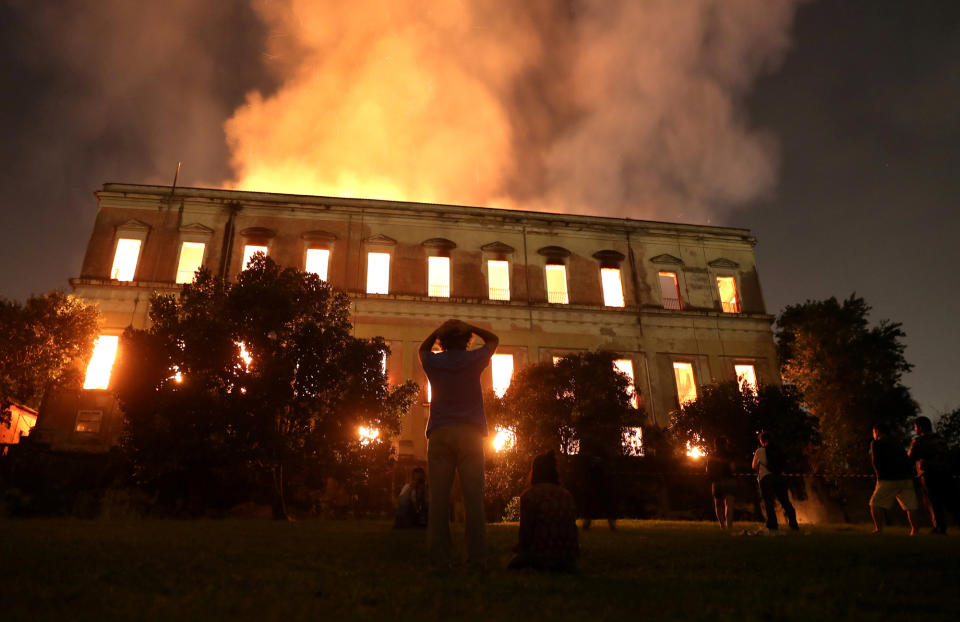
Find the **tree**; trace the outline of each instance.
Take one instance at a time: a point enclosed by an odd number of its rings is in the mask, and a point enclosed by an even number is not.
[[[670,430],[682,447],[688,444],[706,445],[708,452],[718,436],[726,436],[731,450],[740,462],[745,462],[757,446],[756,434],[763,429],[770,432],[787,459],[787,469],[794,472],[808,470],[807,459],[818,441],[817,420],[802,408],[800,396],[796,389],[789,386],[761,385],[756,392],[746,387],[741,388],[736,381],[701,387],[697,398],[672,413]]]
[[[565,356],[555,364],[547,362],[529,365],[516,372],[502,400],[488,395],[487,405],[488,419],[492,428],[504,428],[512,431],[515,439],[513,447],[500,452],[491,462],[487,483],[488,496],[502,504],[521,491],[533,457],[539,453],[550,450],[569,455],[585,451],[602,454],[612,461],[622,453],[623,429],[642,424],[643,412],[633,408],[628,393],[630,380],[613,366],[618,355],[607,350]]]
[[[870,308],[862,298],[852,295],[841,303],[835,298],[788,306],[779,316],[776,326],[776,338],[783,380],[798,387],[805,406],[818,420],[823,441],[817,459],[819,468],[834,471],[870,471],[868,451],[872,425],[879,423],[887,425],[905,440],[907,425],[919,410],[901,377],[912,368],[904,357],[903,331],[900,324],[884,320],[871,327],[868,320]]]
[[[115,384],[127,422],[123,445],[130,456],[139,482],[159,493],[165,501],[201,507],[210,503],[225,506],[242,499],[249,488],[271,497],[276,518],[286,517],[286,484],[294,479],[334,477],[349,487],[363,481],[372,469],[385,467],[392,451],[388,439],[399,432],[400,418],[412,402],[418,388],[412,382],[389,389],[382,370],[382,359],[390,350],[381,338],[363,340],[351,336],[348,297],[311,274],[289,268],[281,270],[271,259],[258,254],[233,284],[201,270],[193,283],[184,286],[180,296],[161,295],[152,298],[149,330],[126,330],[121,345]],[[369,432],[363,440],[357,434],[361,426]]]
[[[0,298],[0,405],[0,423],[9,415],[8,409],[11,402],[18,402],[33,408],[38,408],[47,389],[54,385],[79,387],[82,377],[82,364],[91,354],[99,323],[99,313],[95,307],[74,296],[54,291],[42,296],[31,296],[24,304]]]

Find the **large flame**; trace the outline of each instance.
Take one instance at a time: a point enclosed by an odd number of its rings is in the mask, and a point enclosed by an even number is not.
[[[708,206],[723,207],[752,199],[770,189],[775,181],[776,155],[772,140],[748,127],[739,103],[757,75],[775,65],[786,48],[796,0],[696,0],[547,2],[380,0],[258,0],[253,6],[269,31],[265,55],[280,84],[272,93],[251,92],[225,125],[235,177],[231,187],[252,190],[576,211],[603,210],[604,215],[631,214],[642,205],[646,216],[703,216]]]

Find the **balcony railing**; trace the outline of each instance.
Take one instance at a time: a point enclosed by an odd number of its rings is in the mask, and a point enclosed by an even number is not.
[[[732,313],[739,314],[741,311],[739,301],[736,300],[728,302],[721,302],[723,312],[728,313]]]
[[[450,298],[450,286],[443,284],[430,284],[428,290],[428,295],[431,297],[437,297]]]
[[[568,304],[568,296],[566,291],[548,291],[548,302],[558,304]]]
[[[681,300],[678,298],[663,298],[663,308],[670,310],[682,310],[682,305]]]
[[[507,288],[499,288],[489,287],[489,299],[493,300],[510,301],[510,290]]]

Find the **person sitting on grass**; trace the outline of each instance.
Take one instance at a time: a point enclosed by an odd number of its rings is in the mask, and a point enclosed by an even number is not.
[[[736,480],[734,476],[734,464],[729,447],[728,439],[723,435],[716,439],[714,452],[708,457],[706,465],[706,472],[708,480],[711,484],[711,490],[714,501],[716,515],[721,527],[727,529],[733,529],[733,510],[734,494],[736,490]]]
[[[428,512],[426,474],[422,467],[416,467],[412,470],[410,481],[404,485],[399,496],[394,527],[399,529],[416,528],[426,528],[428,519]]]
[[[905,512],[911,528],[910,536],[917,534],[912,512],[918,509],[918,501],[912,476],[912,465],[905,450],[891,439],[885,426],[878,424],[873,427],[873,440],[870,446],[870,455],[877,479],[875,489],[869,503],[875,527],[873,533],[881,534],[886,511],[896,500]]]
[[[576,522],[576,507],[572,496],[559,482],[555,455],[552,450],[534,458],[530,476],[530,485],[520,496],[520,518],[519,541],[515,549],[517,554],[508,565],[509,569],[533,568],[539,570],[574,572],[579,554],[578,533]]]

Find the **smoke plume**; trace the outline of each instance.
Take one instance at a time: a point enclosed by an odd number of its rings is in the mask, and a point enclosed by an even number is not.
[[[254,0],[254,8],[267,29],[267,63],[279,86],[271,92],[252,91],[225,125],[235,187],[268,191],[486,205],[673,220],[704,220],[770,192],[776,182],[777,154],[775,138],[748,124],[742,102],[758,75],[776,68],[788,46],[796,0],[554,0],[375,1]]]

